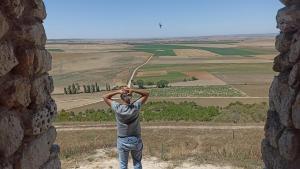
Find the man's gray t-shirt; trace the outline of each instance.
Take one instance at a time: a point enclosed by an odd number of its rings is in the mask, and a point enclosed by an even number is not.
[[[124,105],[119,103],[115,101],[112,101],[111,107],[114,112],[116,113],[116,117],[118,132],[118,136],[121,137],[135,136],[140,137],[141,135],[141,129],[139,119],[139,114],[141,107],[142,103],[141,98],[134,103],[130,105]]]

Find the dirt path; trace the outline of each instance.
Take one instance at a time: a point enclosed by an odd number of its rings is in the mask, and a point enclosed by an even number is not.
[[[184,129],[190,129],[209,130],[231,130],[250,129],[262,129],[265,127],[261,126],[253,126],[255,125],[249,126],[203,126],[199,125],[201,126],[145,126],[141,128],[146,129],[177,129],[175,130]],[[113,130],[117,128],[113,125],[56,125],[57,131],[77,131],[96,130]]]
[[[135,75],[138,70],[139,69],[145,65],[152,59],[153,55],[151,55],[146,61],[146,62],[139,66],[135,69],[134,70],[128,82],[128,85],[126,86],[131,87],[131,83]]]
[[[112,152],[116,153],[116,149],[99,149],[93,154],[85,157],[77,161],[78,160],[68,161],[63,161],[63,163],[67,166],[63,168],[70,169],[75,169],[73,168],[80,169],[118,169],[119,165],[118,163],[118,159],[115,157],[111,157]],[[241,169],[236,167],[228,166],[221,166],[208,164],[204,165],[197,165],[190,161],[187,161],[181,164],[177,165],[170,161],[166,162],[167,161],[162,161],[154,157],[144,157],[142,162],[143,164],[143,168],[146,169],[171,169],[169,168],[178,169]],[[129,162],[129,168],[133,168],[131,159]]]

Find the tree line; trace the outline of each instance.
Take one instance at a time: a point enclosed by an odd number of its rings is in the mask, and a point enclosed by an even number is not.
[[[64,94],[73,94],[88,93],[92,93],[104,91],[103,88],[102,90],[96,81],[95,83],[91,84],[86,84],[81,86],[81,85],[77,83],[72,83],[74,84],[69,85],[66,87],[64,87]],[[110,84],[106,83],[105,89],[106,91],[110,91],[111,89],[111,88]]]

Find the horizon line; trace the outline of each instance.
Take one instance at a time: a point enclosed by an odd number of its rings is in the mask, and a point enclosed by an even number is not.
[[[201,38],[216,37],[220,37],[225,36],[223,37],[238,36],[257,36],[276,35],[280,32],[276,32],[272,33],[260,33],[242,34],[221,34],[211,35],[193,36],[179,36],[161,37],[149,37],[131,38],[49,38],[48,41],[55,40],[95,40],[93,41],[98,40],[157,40],[172,39],[189,38]]]

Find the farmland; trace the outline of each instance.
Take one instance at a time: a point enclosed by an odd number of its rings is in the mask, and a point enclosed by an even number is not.
[[[230,56],[235,55],[249,57],[253,57],[256,55],[261,55],[270,53],[269,51],[265,50],[262,49],[258,50],[243,48],[235,48],[237,47],[229,48],[223,48],[203,47],[199,47],[189,46],[185,45],[185,46],[180,45],[152,44],[145,44],[143,45],[137,45],[132,49],[137,51],[151,53],[155,55],[153,56],[176,56],[176,53],[173,51],[176,49],[198,49],[207,51],[223,56]]]
[[[149,62],[138,70],[134,77],[133,82],[135,88],[139,87],[136,81],[144,81],[144,86],[150,93],[149,101],[143,106],[140,116],[142,123],[145,147],[144,152],[144,164],[153,163],[153,168],[157,168],[157,164],[165,166],[163,168],[175,168],[188,163],[191,167],[209,163],[214,163],[251,169],[261,168],[260,141],[263,136],[263,123],[266,119],[266,114],[268,107],[268,91],[272,77],[277,74],[272,71],[273,59],[276,55],[273,37],[271,38],[229,38],[225,40],[177,41],[146,41],[123,42],[63,43],[50,43],[47,47],[53,56],[53,69],[50,73],[54,80],[55,90],[53,96],[58,106],[59,113],[55,123],[58,127],[58,136],[57,143],[61,145],[61,155],[63,168],[67,169],[85,166],[89,168],[117,166],[115,146],[115,117],[113,111],[101,100],[102,96],[108,92],[105,87],[108,83],[112,87],[126,85],[134,69],[145,62],[150,56],[154,56]],[[78,94],[64,94],[64,88],[69,85],[76,84],[82,85],[95,83],[99,85],[101,90],[97,92],[85,93],[79,90]],[[162,81],[169,82],[168,87],[158,88],[157,83]],[[242,129],[250,126],[255,126],[250,129]],[[117,95],[114,99],[119,100]]]
[[[134,68],[143,63],[150,55],[155,55],[148,64],[139,69],[133,81],[142,80],[147,84],[153,84],[150,89],[152,100],[171,100],[177,102],[177,97],[194,97],[193,100],[200,105],[225,105],[238,100],[234,97],[245,97],[241,100],[246,103],[252,103],[266,101],[268,94],[268,88],[272,79],[275,74],[272,69],[272,61],[276,53],[274,47],[274,38],[264,37],[250,38],[245,39],[239,38],[226,38],[226,40],[218,39],[195,40],[159,42],[150,41],[136,41],[128,43],[117,42],[111,43],[98,42],[88,43],[51,43],[46,46],[53,55],[53,69],[50,73],[54,78],[55,91],[53,96],[57,102],[59,110],[66,109],[81,109],[90,107],[104,108],[101,102],[101,96],[107,92],[103,91],[96,93],[86,94],[82,93],[75,95],[63,95],[64,87],[75,83],[80,85],[96,83],[100,85],[101,90],[104,90],[106,84],[110,84],[112,87],[125,85]],[[170,87],[161,89],[153,88],[160,80],[165,80],[169,82]],[[226,101],[215,97],[228,97]]]
[[[181,87],[161,88],[154,88],[149,90],[152,97],[239,97],[244,96],[244,94],[237,90],[229,86],[225,85],[226,86],[201,86]]]
[[[231,104],[225,107],[213,106],[200,106],[193,102],[183,101],[185,102],[176,103],[169,101],[157,101],[153,102],[151,101],[144,105],[140,115],[140,120],[144,122],[163,122],[161,121],[170,122],[184,121],[187,122],[217,122],[230,123],[234,122],[243,124],[246,123],[260,123],[265,121],[266,117],[266,113],[268,106],[266,103],[254,104],[244,104],[240,102],[231,103]],[[63,111],[57,116],[56,122],[101,122],[99,123],[108,122],[114,122],[115,120],[114,114],[111,109],[103,110],[105,109],[88,109],[85,111],[76,113],[71,111]]]

